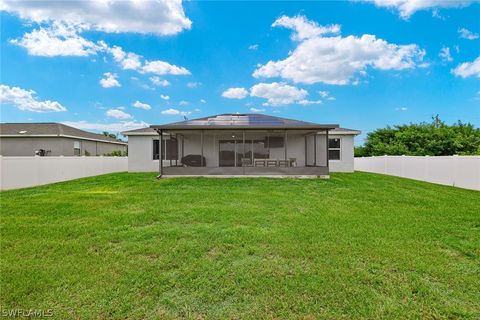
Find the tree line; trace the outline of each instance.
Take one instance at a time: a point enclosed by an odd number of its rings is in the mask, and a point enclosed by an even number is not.
[[[459,121],[453,125],[449,125],[442,121],[436,116],[431,123],[425,122],[419,124],[397,125],[392,127],[388,126],[384,128],[368,133],[364,145],[355,148],[355,157],[370,156],[393,155],[437,156],[454,155],[480,155],[480,129],[469,123],[463,123]]]

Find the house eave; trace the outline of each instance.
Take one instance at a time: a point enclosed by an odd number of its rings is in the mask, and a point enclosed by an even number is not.
[[[155,130],[332,130],[340,126],[337,124],[326,124],[324,125],[300,126],[274,126],[252,125],[245,126],[231,125],[206,125],[208,126],[200,125],[179,126],[175,125],[153,125],[149,127]]]
[[[361,131],[341,131],[337,132],[335,131],[331,131],[330,130],[329,135],[356,135],[354,136],[361,134]],[[318,135],[324,134],[324,132],[319,132]]]

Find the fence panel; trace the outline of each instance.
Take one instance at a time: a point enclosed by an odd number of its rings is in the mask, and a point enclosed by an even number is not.
[[[29,187],[63,181],[109,173],[118,172],[124,172],[128,170],[128,157],[65,157],[61,156],[57,157],[4,157],[0,156],[0,189],[4,190]]]
[[[422,156],[380,156],[378,157],[363,157],[354,159],[355,170],[369,172],[385,174],[446,185],[476,190],[480,190],[480,156],[440,156],[436,157]]]

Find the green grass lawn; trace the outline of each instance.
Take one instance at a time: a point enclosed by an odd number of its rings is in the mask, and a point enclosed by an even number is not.
[[[333,174],[330,180],[260,179],[222,179],[192,178],[155,180],[155,174],[125,174],[101,176],[45,186],[1,193],[1,226],[0,309],[52,309],[56,318],[221,319],[298,318],[302,319],[397,318],[435,319],[442,318],[480,319],[480,192],[367,173]]]

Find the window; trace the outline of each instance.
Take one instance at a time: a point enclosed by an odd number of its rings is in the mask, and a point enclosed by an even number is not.
[[[74,156],[80,156],[81,154],[81,152],[80,141],[74,141]]]
[[[329,141],[329,160],[341,160],[341,139],[339,138],[330,138]]]
[[[268,147],[271,148],[283,148],[284,146],[284,137],[282,136],[270,136],[266,139],[268,142]]]
[[[153,142],[153,160],[158,160],[159,158],[159,141],[158,139],[154,139]]]
[[[164,137],[163,144],[164,142],[163,149],[162,158],[165,160],[177,160],[178,156],[178,143],[176,138],[175,137],[171,137],[171,139],[165,139]],[[154,139],[153,142],[153,160],[158,160],[159,158],[159,152],[160,148],[159,143],[159,139]]]

